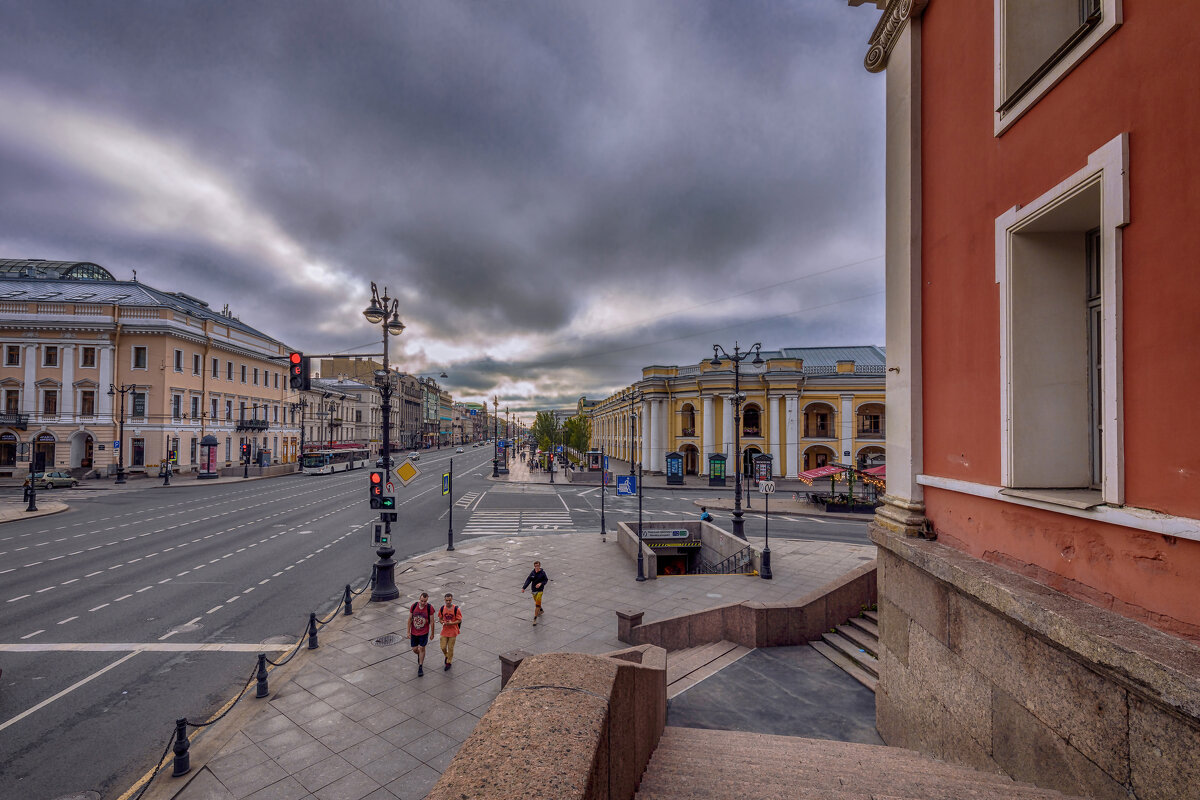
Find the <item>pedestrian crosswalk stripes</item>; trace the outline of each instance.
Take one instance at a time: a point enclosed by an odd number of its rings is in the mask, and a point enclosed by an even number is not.
[[[477,510],[470,516],[459,535],[485,535],[510,536],[522,533],[543,533],[547,532],[568,533],[577,531],[570,513],[565,510]]]
[[[467,492],[455,503],[455,507],[466,508],[480,496],[480,492]]]

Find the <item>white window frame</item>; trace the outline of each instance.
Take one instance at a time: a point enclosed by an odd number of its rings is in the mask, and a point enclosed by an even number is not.
[[[182,417],[184,412],[183,395],[178,393],[173,393],[171,396],[171,419],[178,422]]]
[[[57,345],[43,345],[42,350],[42,362],[41,366],[47,368],[60,368],[61,364],[62,348]],[[48,358],[52,351],[56,357],[53,364],[49,363]]]
[[[5,343],[5,361],[4,366],[9,367],[22,367],[22,354],[24,350],[23,346],[19,344]],[[11,364],[8,360],[8,347],[15,347],[17,355],[16,362]]]
[[[174,349],[173,362],[173,368],[175,372],[183,374],[184,369],[184,358],[183,360],[184,352],[180,349]]]
[[[40,401],[38,411],[43,418],[57,418],[62,416],[62,393],[59,386],[52,386],[39,389],[39,399]],[[54,412],[46,412],[46,403],[47,397],[52,394],[55,396],[55,408]]]
[[[99,406],[99,392],[97,387],[89,386],[81,387],[76,390],[76,406],[79,410],[78,417],[90,419],[97,417]],[[92,414],[87,414],[84,413],[82,400],[85,392],[92,392]]]
[[[192,374],[199,377],[202,373],[202,355],[198,353],[193,353],[193,363]]]
[[[1119,27],[1122,23],[1122,0],[1101,0],[1101,22],[1067,53],[1017,102],[1002,115],[999,110],[1006,100],[1005,63],[1006,48],[1005,33],[1006,26],[1005,11],[1007,0],[993,0],[994,8],[993,43],[994,65],[994,136],[999,137],[1030,109]]]
[[[217,358],[211,358],[211,378],[215,380],[220,380],[220,360]]]
[[[97,369],[99,361],[98,356],[98,349],[94,346],[81,346],[79,349],[79,360],[78,367],[81,369]],[[84,363],[84,353],[91,350],[93,363],[89,366]]]
[[[148,357],[148,347],[143,345],[131,346],[131,355],[130,370],[138,370],[147,371],[149,362]],[[142,366],[137,366],[137,355],[140,350],[144,357],[144,362]]]
[[[1000,335],[1001,483],[1003,487],[1014,487],[1014,418],[1020,413],[1019,400],[1012,391],[1013,371],[1017,362],[1012,333],[1015,326],[1020,324],[1019,313],[1014,311],[1011,298],[1012,240],[1025,227],[1098,183],[1101,196],[1099,224],[1102,272],[1103,474],[1100,496],[1103,503],[1124,505],[1121,297],[1122,251],[1121,228],[1129,222],[1128,169],[1128,134],[1122,133],[1088,156],[1087,165],[1026,206],[1014,206],[995,220],[996,278],[1000,291]]]

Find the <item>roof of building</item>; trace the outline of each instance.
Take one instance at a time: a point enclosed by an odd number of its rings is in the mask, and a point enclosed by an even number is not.
[[[114,281],[115,277],[106,269],[92,262],[74,261],[49,261],[42,259],[0,259],[0,275],[8,275],[46,279],[73,279]]]
[[[802,360],[805,368],[814,367],[835,367],[839,361],[852,361],[859,365],[886,365],[885,348],[873,345],[863,346],[808,347],[784,348],[774,351],[762,351],[763,359],[778,358],[797,358]]]
[[[276,339],[224,312],[212,310],[207,302],[181,292],[166,292],[136,281],[118,281],[104,268],[90,262],[78,262],[0,259],[0,300],[53,302],[58,303],[118,304],[124,306],[165,307],[203,319],[210,319],[272,342],[280,343]]]

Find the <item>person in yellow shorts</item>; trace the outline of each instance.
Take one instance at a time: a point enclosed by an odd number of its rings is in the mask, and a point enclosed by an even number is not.
[[[451,670],[455,645],[462,619],[461,609],[453,603],[453,594],[447,593],[444,597],[444,604],[437,613],[437,619],[441,625],[440,640],[440,647],[444,657],[444,670]]]
[[[526,579],[522,589],[523,594],[527,588],[532,588],[532,594],[535,604],[535,610],[533,624],[536,625],[539,617],[543,614],[542,599],[544,588],[549,579],[541,567],[540,561],[533,562],[533,569]]]

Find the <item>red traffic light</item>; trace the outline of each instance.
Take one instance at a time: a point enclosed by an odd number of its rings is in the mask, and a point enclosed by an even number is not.
[[[382,473],[378,472],[371,472],[370,476],[370,480],[372,484],[377,484],[381,483],[382,479]]]
[[[299,365],[303,357],[301,353],[297,352],[292,352],[289,356],[289,361],[294,365]]]

